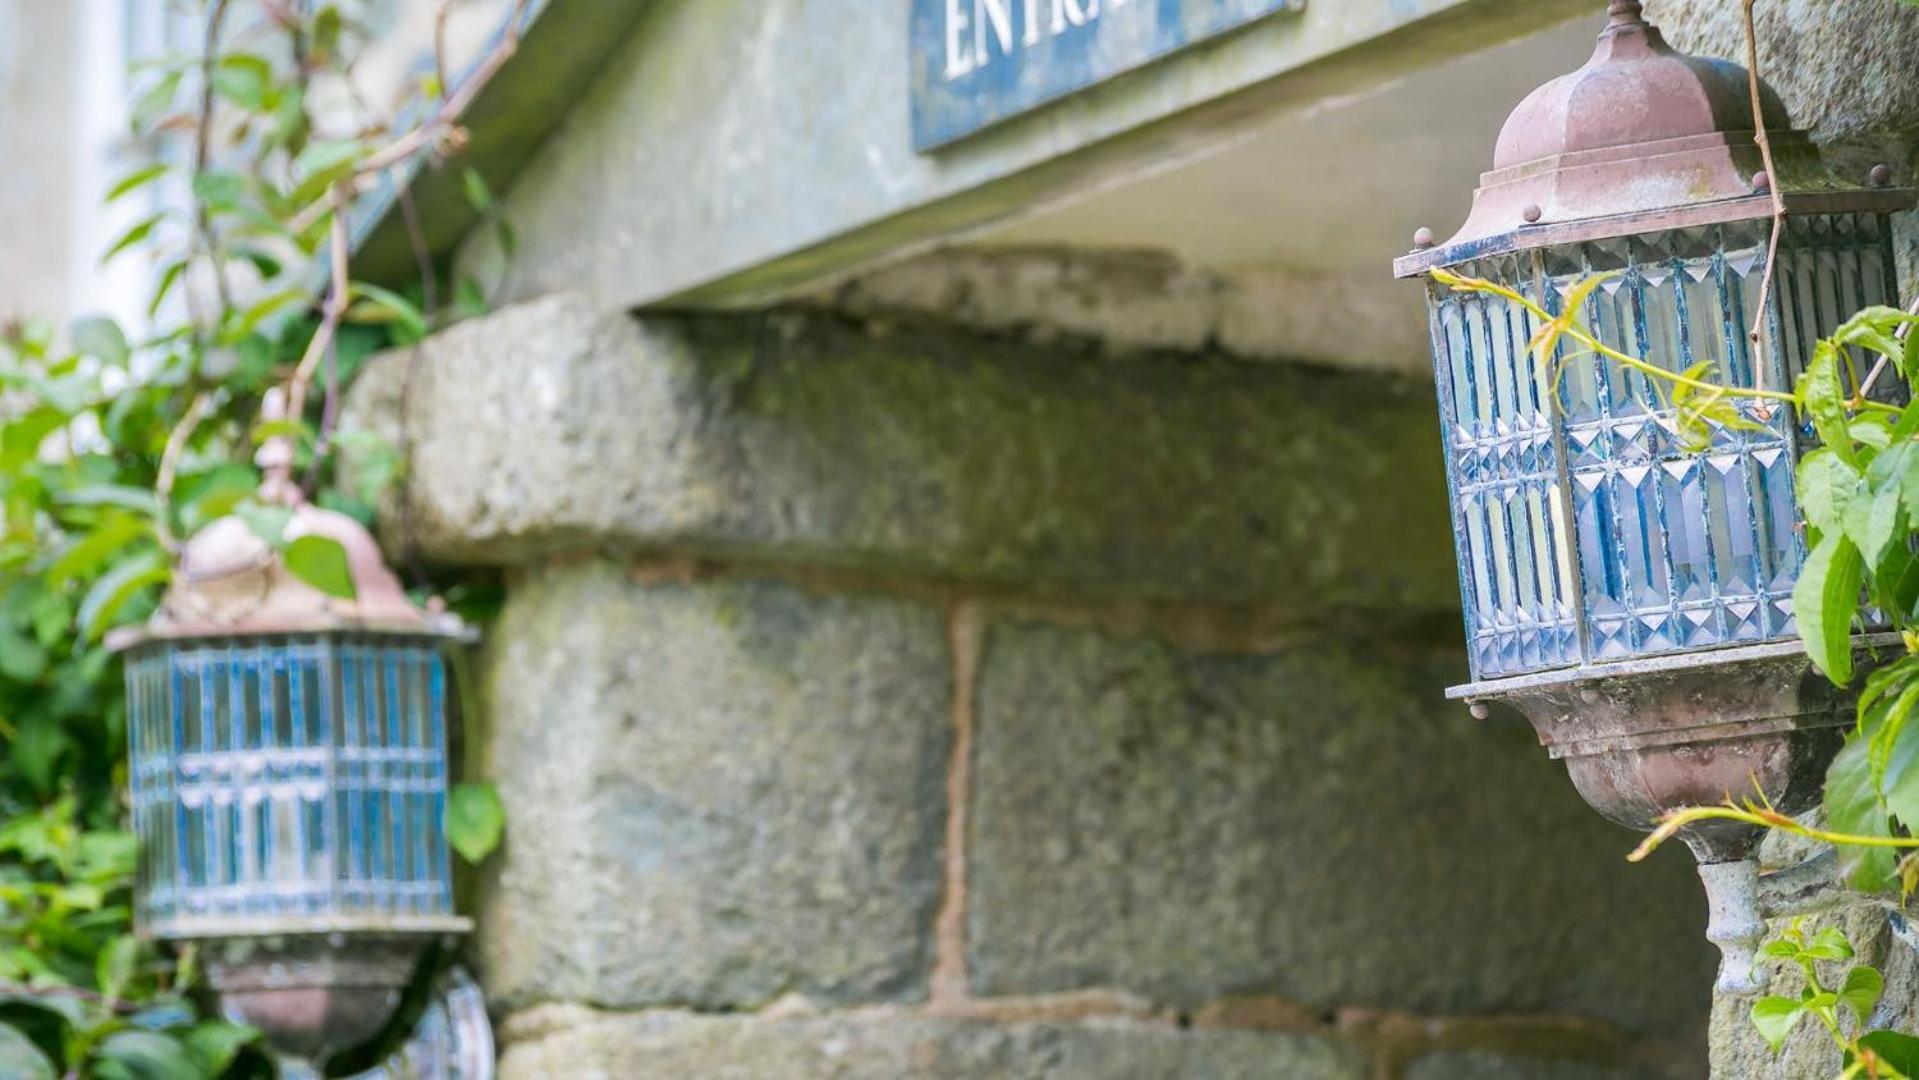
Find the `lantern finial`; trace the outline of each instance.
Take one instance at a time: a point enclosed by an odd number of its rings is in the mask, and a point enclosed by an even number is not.
[[[1643,17],[1643,7],[1640,0],[1610,0],[1608,30],[1613,29],[1647,25]]]

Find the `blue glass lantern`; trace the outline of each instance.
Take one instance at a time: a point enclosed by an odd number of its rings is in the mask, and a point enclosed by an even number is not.
[[[384,563],[374,540],[355,520],[305,503],[288,477],[289,449],[276,441],[263,450],[263,500],[287,508],[286,540],[317,536],[340,544],[353,587],[350,599],[327,594],[293,574],[278,553],[236,516],[214,521],[184,544],[172,583],[150,623],[113,641],[125,657],[133,824],[140,852],[135,888],[135,928],[149,938],[200,943],[209,981],[231,1017],[264,1029],[280,1050],[317,1061],[380,1031],[429,943],[470,929],[470,921],[455,914],[444,820],[447,793],[449,686],[445,650],[471,636],[456,618],[415,608]]]
[[[1665,392],[1649,377],[1591,353],[1540,358],[1526,348],[1538,328],[1530,311],[1494,295],[1456,292],[1435,283],[1431,298],[1437,375],[1472,672],[1480,680],[1657,655],[1795,637],[1790,596],[1805,553],[1793,472],[1812,435],[1787,408],[1750,401],[1738,406],[1753,430],[1716,426],[1704,451],[1684,448]],[[1770,233],[1770,200],[1761,194],[1746,209],[1753,217],[1465,258],[1447,268],[1515,289],[1557,316],[1582,280],[1608,275],[1583,306],[1581,320],[1605,345],[1678,372],[1707,360],[1717,378],[1738,386],[1792,387],[1817,341],[1862,306],[1896,304],[1889,224],[1883,212],[1829,213],[1791,217],[1782,236],[1772,296],[1759,308]],[[1769,348],[1758,352],[1747,331],[1762,316]]]
[[[1530,348],[1540,320],[1525,306],[1485,291],[1460,291],[1430,280],[1428,306],[1472,682],[1451,690],[1481,714],[1493,700],[1519,708],[1592,806],[1619,823],[1648,830],[1666,810],[1758,794],[1790,814],[1812,807],[1851,712],[1851,698],[1812,671],[1797,642],[1790,597],[1806,554],[1793,471],[1815,436],[1785,405],[1736,398],[1744,423],[1709,426],[1703,447],[1686,445],[1668,394],[1645,375],[1567,343],[1543,358]],[[1643,18],[1638,0],[1609,0],[1609,20],[1587,65],[1534,91],[1508,119],[1464,227],[1443,245],[1424,229],[1395,268],[1402,278],[1439,272],[1487,280],[1559,317],[1583,284],[1598,280],[1576,317],[1605,346],[1676,373],[1707,362],[1710,380],[1790,391],[1819,340],[1864,306],[1898,304],[1889,215],[1914,203],[1883,165],[1856,186],[1835,179],[1768,88],[1758,94],[1773,151],[1770,170],[1757,143],[1749,75],[1735,64],[1677,54]],[[1718,821],[1683,829],[1714,904],[1710,936],[1726,950],[1721,989],[1753,989],[1752,950],[1764,928],[1757,902],[1756,828]],[[1775,208],[1786,212],[1773,255]]]

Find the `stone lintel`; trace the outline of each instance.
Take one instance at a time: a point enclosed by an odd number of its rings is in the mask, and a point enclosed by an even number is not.
[[[1201,356],[1114,359],[1070,347],[1012,343],[950,332],[903,330],[879,336],[828,315],[634,316],[597,310],[579,297],[554,296],[475,319],[371,361],[350,395],[348,423],[369,426],[408,449],[408,512],[387,514],[389,544],[403,527],[424,556],[453,563],[511,565],[583,550],[684,554],[1103,595],[1323,613],[1331,609],[1433,612],[1457,606],[1457,589],[1431,389],[1401,380]]]

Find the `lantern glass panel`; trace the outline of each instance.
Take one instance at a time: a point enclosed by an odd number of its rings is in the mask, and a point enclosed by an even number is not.
[[[1682,446],[1665,384],[1562,339],[1555,355],[1542,361],[1527,345],[1537,328],[1528,311],[1499,297],[1434,288],[1432,298],[1436,370],[1472,667],[1478,679],[1794,636],[1790,595],[1805,553],[1793,483],[1795,463],[1812,438],[1789,409],[1736,404],[1753,431],[1713,424],[1703,451]],[[1605,346],[1672,371],[1708,364],[1708,380],[1789,390],[1818,340],[1863,306],[1891,303],[1892,257],[1884,220],[1867,214],[1792,217],[1782,241],[1769,319],[1771,348],[1757,356],[1747,336],[1758,303],[1771,223],[1759,220],[1607,239],[1475,260],[1453,269],[1518,290],[1555,315],[1564,312],[1581,285],[1600,279],[1585,301],[1579,319]],[[1899,381],[1885,379],[1884,395],[1896,397]]]
[[[451,891],[443,822],[446,788],[446,675],[438,640],[390,635],[322,634],[284,637],[156,641],[138,649],[127,659],[134,828],[142,849],[135,908],[143,931],[161,936],[192,936],[209,928],[242,925],[294,931],[344,916],[439,916],[451,914]]]

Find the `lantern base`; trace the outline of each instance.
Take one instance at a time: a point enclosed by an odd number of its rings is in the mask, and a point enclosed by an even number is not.
[[[352,1075],[348,1080],[493,1080],[495,1073],[495,1045],[483,993],[463,969],[456,966],[440,973],[432,996],[404,1045],[379,1066]],[[276,1062],[281,1080],[321,1080],[324,1074],[307,1059],[283,1055]]]
[[[1671,810],[1751,798],[1789,816],[1816,806],[1828,768],[1854,718],[1855,696],[1817,673],[1796,641],[1643,659],[1476,683],[1451,689],[1449,697],[1507,703],[1524,714],[1553,758],[1563,760],[1581,796],[1607,819],[1640,831],[1652,831]],[[1717,988],[1727,994],[1751,994],[1763,988],[1753,962],[1770,911],[1805,906],[1831,890],[1830,862],[1821,860],[1763,877],[1753,856],[1766,830],[1740,822],[1713,820],[1689,825],[1678,833],[1696,858],[1709,903],[1708,937],[1723,953]],[[1860,672],[1875,664],[1871,649],[1899,641],[1895,634],[1876,634],[1855,642]]]
[[[388,1024],[434,935],[408,934],[361,935],[303,934],[266,937],[203,939],[207,977],[228,1019],[260,1029],[276,1051],[318,1062],[374,1038]]]

